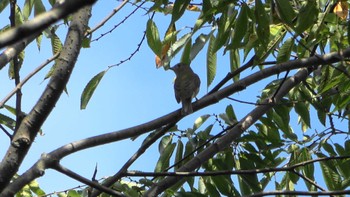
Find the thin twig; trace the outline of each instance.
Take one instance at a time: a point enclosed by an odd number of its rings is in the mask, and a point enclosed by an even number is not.
[[[100,28],[109,20],[122,8],[129,2],[129,0],[125,0],[116,8],[114,8],[112,12],[104,19],[97,25],[93,28],[92,29],[87,31],[85,35],[85,36],[89,36],[90,35],[98,29]]]
[[[57,171],[83,183],[89,185],[89,186],[100,190],[114,196],[124,196],[123,194],[112,189],[105,187],[94,181],[92,181],[66,168],[58,163],[54,166],[55,167],[53,169],[57,170]]]
[[[0,129],[11,139],[12,139],[12,135],[0,124]]]
[[[178,172],[150,172],[134,171],[130,171],[123,174],[124,176],[135,177],[145,177],[149,176],[153,177],[176,176],[184,177],[205,176],[209,176],[232,175],[243,175],[258,174],[262,173],[281,172],[286,172],[288,171],[293,173],[294,169],[315,163],[320,162],[332,160],[338,160],[349,159],[350,157],[350,156],[330,156],[332,157],[327,157],[314,159],[298,163],[297,164],[286,167],[266,168],[259,169],[239,170],[222,170],[214,171],[198,172],[194,171],[184,172],[176,171]]]
[[[59,53],[56,54],[48,59],[38,67],[30,73],[19,83],[17,85],[0,103],[0,108],[4,106],[7,101],[24,85],[27,81],[37,73],[43,68],[58,57]]]
[[[111,33],[118,27],[122,24],[131,16],[146,2],[142,2],[139,6],[138,4],[137,7],[128,15],[121,21],[113,27],[113,28],[106,32],[101,34],[100,36],[92,40],[91,42],[97,41],[106,35]],[[111,17],[116,13],[112,13],[110,17]],[[108,18],[109,16],[104,20],[108,19],[108,20],[111,18]],[[102,21],[102,26],[104,23],[104,21]],[[124,6],[123,3],[122,5]],[[117,11],[119,11],[118,9]]]

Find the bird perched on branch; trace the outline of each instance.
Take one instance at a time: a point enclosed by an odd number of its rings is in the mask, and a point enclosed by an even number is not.
[[[174,86],[175,97],[178,103],[182,102],[182,109],[181,111],[182,115],[187,115],[193,112],[192,105],[192,98],[193,98],[198,94],[200,85],[200,79],[197,74],[195,74],[189,65],[184,63],[179,63],[174,66],[170,68],[170,69],[174,71],[176,75]]]

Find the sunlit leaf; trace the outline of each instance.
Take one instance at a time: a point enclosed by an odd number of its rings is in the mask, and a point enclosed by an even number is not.
[[[197,130],[200,126],[206,122],[210,116],[211,115],[203,115],[199,117],[195,120],[195,122],[193,126],[193,130]]]
[[[153,21],[152,19],[149,19],[147,23],[146,33],[147,41],[148,44],[151,49],[156,55],[160,57],[161,56],[162,44],[160,40],[159,35],[158,29],[156,25]]]
[[[336,5],[333,10],[334,13],[343,20],[345,20],[347,18],[349,10],[348,6],[348,2],[347,2],[343,0],[338,0],[338,1]]]
[[[81,196],[77,191],[73,190],[69,190],[68,192],[68,196],[71,197],[81,197]]]

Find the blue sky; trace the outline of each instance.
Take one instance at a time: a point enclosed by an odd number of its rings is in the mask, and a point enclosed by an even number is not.
[[[155,56],[149,48],[145,40],[137,54],[130,60],[119,66],[111,68],[104,77],[92,98],[86,110],[80,110],[80,96],[85,86],[91,78],[111,65],[118,63],[128,57],[135,50],[143,35],[148,17],[143,10],[139,10],[123,24],[111,33],[105,36],[98,41],[91,43],[91,48],[82,49],[74,71],[67,87],[69,95],[63,94],[53,111],[43,126],[44,135],[37,137],[21,168],[19,173],[23,172],[39,159],[41,154],[50,152],[59,147],[73,141],[134,126],[149,121],[178,109],[182,106],[176,102],[173,91],[173,80],[175,76],[173,72],[155,68]],[[126,140],[82,151],[69,156],[63,159],[62,164],[68,168],[76,171],[87,178],[91,178],[96,164],[98,165],[98,178],[110,175],[116,172],[138,148],[144,137],[140,136],[136,141]],[[49,40],[44,39],[39,52],[34,42],[26,50],[26,58],[21,71],[22,79],[28,73],[51,56],[51,48]],[[199,111],[183,119],[179,123],[181,130],[192,126],[196,118],[204,114],[222,113],[228,104],[234,105],[238,119],[242,118],[253,106],[239,104],[225,100],[218,104]],[[48,82],[42,80],[50,68],[47,67],[25,85],[23,89],[23,111],[28,112],[39,97]],[[45,175],[37,180],[46,193],[68,189],[82,184],[52,170],[47,170]],[[93,27],[120,4],[116,1],[98,1],[94,7],[90,24]],[[158,158],[157,143],[129,169],[136,170],[152,171]],[[206,94],[206,46],[192,63],[192,68],[200,76],[202,83],[199,98]],[[127,4],[117,15],[94,34],[94,38],[108,31],[136,7]],[[234,98],[252,102],[255,102],[266,82],[248,88],[242,93],[235,94]],[[214,85],[229,72],[228,55],[222,57],[222,51],[218,51],[218,73],[213,83]],[[1,89],[0,98],[4,97],[14,86],[13,81],[9,81],[7,75],[7,66],[0,71]],[[155,20],[162,38],[170,20],[170,15],[155,14]],[[199,14],[194,12],[184,16],[177,25],[178,29],[192,25]],[[0,14],[0,26],[8,22],[8,11]],[[0,137],[0,143],[7,146],[8,140],[3,133]],[[60,38],[64,41],[66,28],[61,27],[62,31],[58,31]],[[172,61],[171,65],[177,63],[181,57],[181,53]],[[5,148],[1,148],[0,153],[2,156]],[[8,104],[14,104],[14,97]],[[299,127],[297,125],[296,132],[300,134]],[[249,69],[245,74],[253,73]],[[0,113],[6,113],[3,108]],[[184,33],[189,32],[185,28]]]

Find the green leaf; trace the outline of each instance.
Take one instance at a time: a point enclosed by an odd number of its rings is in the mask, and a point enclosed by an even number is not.
[[[4,125],[12,130],[14,130],[16,123],[16,121],[10,117],[3,114],[0,114],[0,123]]]
[[[225,111],[228,117],[232,123],[235,122],[237,122],[237,118],[234,111],[233,107],[231,104],[227,106]]]
[[[216,74],[217,55],[216,52],[215,53],[213,49],[215,41],[215,37],[212,35],[211,34],[209,44],[207,52],[207,86],[208,88],[214,79]]]
[[[81,109],[85,109],[93,94],[101,80],[104,75],[105,75],[106,71],[106,70],[99,73],[92,78],[85,87],[81,96],[81,103],[80,107]]]
[[[36,0],[25,0],[25,2],[23,8],[23,16],[25,20],[28,20],[28,18],[30,15],[32,11],[35,1]]]
[[[262,61],[271,54],[271,52],[275,50],[277,44],[283,39],[286,34],[286,33],[285,29],[283,25],[277,24],[279,25],[271,25],[269,29],[270,29],[270,37],[268,41],[267,45],[260,44],[255,50],[256,50],[256,57],[258,57],[257,63]],[[259,40],[260,42],[260,37]]]
[[[231,72],[233,72],[239,68],[240,66],[240,56],[238,48],[237,50],[230,50],[230,54],[229,52],[230,58],[230,68]],[[240,78],[240,73],[236,74],[233,78],[233,82],[235,82],[239,80]]]
[[[20,25],[24,23],[24,18],[21,11],[20,7],[17,5],[16,4],[15,13],[15,22],[16,26]]]
[[[55,32],[51,32],[51,41],[52,53],[55,54],[61,52],[63,46],[61,41],[59,37],[57,36]]]
[[[161,57],[162,43],[160,40],[159,35],[158,29],[156,25],[153,21],[152,19],[149,19],[147,23],[146,33],[147,41],[148,44],[151,49],[157,56]]]
[[[9,0],[1,0],[0,3],[0,12],[1,14],[3,10],[8,6],[9,2]]]
[[[216,187],[220,192],[222,194],[226,196],[232,196],[233,191],[232,190],[232,181],[228,180],[227,176],[213,176],[211,177]]]
[[[16,56],[17,58],[17,70],[19,71],[21,69],[24,59],[25,55],[25,51],[24,50],[22,51]],[[15,78],[14,67],[14,62],[12,61],[11,60],[10,65],[8,72],[9,76],[10,79],[14,79]]]
[[[309,107],[306,103],[302,102],[297,102],[294,107],[296,112],[304,123],[310,128],[311,128],[310,118]]]
[[[158,150],[160,154],[164,154],[163,153],[166,147],[170,144],[171,144],[172,140],[173,139],[171,135],[166,135],[168,136],[164,136],[161,140],[158,146]]]
[[[228,43],[228,40],[231,34],[231,30],[235,16],[237,13],[237,11],[235,11],[231,14],[229,14],[231,9],[233,9],[233,5],[232,4],[228,4],[226,9],[225,9],[220,17],[217,22],[218,24],[218,32],[214,43],[213,50],[215,52],[217,52],[223,46]]]
[[[45,193],[39,186],[38,182],[35,180],[33,181],[31,181],[29,185],[30,188],[33,193],[39,196],[41,196],[45,195]]]
[[[316,23],[316,20],[318,12],[316,1],[305,1],[308,2],[301,7],[299,12],[297,21],[295,31],[297,34],[300,34],[311,26]]]
[[[40,51],[41,45],[41,43],[43,35],[42,34],[37,37],[36,38],[36,42],[38,50]]]
[[[175,1],[174,6],[172,12],[172,16],[171,23],[173,23],[177,21],[179,19],[180,19],[190,2],[192,0],[183,0],[179,1]]]
[[[177,143],[177,147],[175,157],[175,163],[177,163],[183,158],[184,148],[183,142],[180,140],[178,140]],[[182,166],[182,162],[180,162],[180,163],[175,166],[174,167],[175,172],[178,168]]]
[[[42,2],[42,0],[35,0],[34,7],[34,16],[36,16],[44,12],[46,12],[46,10]]]
[[[81,196],[77,191],[73,190],[69,190],[68,195],[70,197],[81,197]]]
[[[278,52],[277,59],[277,63],[287,62],[290,58],[291,54],[294,44],[293,40],[292,38],[288,38],[283,44],[279,50]]]
[[[173,143],[166,146],[159,159],[156,165],[155,172],[161,172],[165,170],[165,169],[169,167],[169,162],[172,155],[177,144]]]
[[[237,49],[239,46],[240,48],[240,43],[244,36],[246,35],[248,27],[248,11],[249,9],[246,3],[242,3],[242,6],[239,14],[237,18],[234,30],[234,34],[232,40],[230,44],[230,47],[233,49]]]
[[[267,46],[269,39],[270,30],[269,25],[270,25],[269,22],[270,21],[268,16],[265,10],[264,5],[261,1],[262,0],[256,0],[255,3],[255,18],[257,25],[256,29],[258,37],[259,37],[259,41],[263,46]]]
[[[188,64],[189,65],[191,63],[190,54],[191,49],[192,45],[191,43],[192,41],[191,37],[186,44],[183,51],[181,58],[181,62],[184,63]]]
[[[210,116],[211,115],[203,115],[199,117],[195,120],[195,122],[193,126],[193,131],[197,130]]]
[[[219,197],[221,196],[219,192],[217,191],[217,187],[214,186],[212,180],[211,182],[211,177],[200,177],[203,178],[205,181],[204,182],[206,189],[208,193],[208,196],[213,197]]]
[[[170,58],[168,59],[172,59],[180,50],[185,45],[190,41],[191,41],[191,39],[192,33],[188,33],[184,35],[171,46],[167,53],[167,56]]]
[[[277,10],[281,20],[285,23],[289,25],[290,26],[292,26],[294,18],[296,17],[296,14],[291,4],[290,5],[291,1],[287,0],[277,0],[276,2],[275,0]]]

